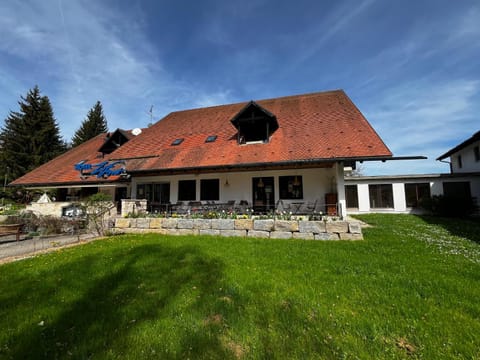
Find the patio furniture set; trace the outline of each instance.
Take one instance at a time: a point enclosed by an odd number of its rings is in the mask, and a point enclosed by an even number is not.
[[[307,201],[287,202],[282,200],[278,200],[274,208],[266,206],[263,208],[257,206],[253,207],[247,200],[235,201],[237,200],[230,200],[224,203],[213,201],[180,201],[174,204],[165,204],[157,205],[149,204],[149,211],[153,213],[163,212],[169,214],[185,215],[196,214],[203,214],[211,212],[219,212],[243,214],[251,213],[260,214],[265,214],[274,212],[278,214],[305,215],[320,214],[325,214],[333,216],[337,215],[336,204],[323,204],[318,201]]]

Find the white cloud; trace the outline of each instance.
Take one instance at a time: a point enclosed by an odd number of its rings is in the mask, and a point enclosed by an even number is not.
[[[477,7],[472,7],[458,17],[454,27],[452,27],[452,31],[450,35],[447,40],[450,44],[456,43],[459,41],[468,40],[472,40],[476,41],[470,45],[476,46],[480,45],[477,40],[480,35],[480,28],[478,24],[480,20],[480,9],[477,4]]]
[[[372,171],[379,172],[398,173],[399,169],[424,173],[430,171],[441,171],[446,166],[435,161],[436,158],[480,129],[478,125],[478,114],[480,110],[480,105],[477,100],[480,89],[480,81],[472,80],[454,80],[439,83],[420,81],[406,83],[386,90],[361,109],[395,156],[420,155],[428,156],[429,160],[410,163],[396,162],[387,166],[368,166]]]
[[[37,83],[43,93],[51,99],[60,127],[68,140],[95,103],[99,99],[103,104],[110,128],[144,126],[151,120],[146,112],[154,104],[159,119],[179,106],[188,107],[210,105],[217,101],[230,102],[229,91],[222,91],[212,94],[206,94],[202,88],[176,79],[164,69],[155,47],[146,37],[141,13],[122,14],[97,2],[60,1],[25,1],[20,3],[2,2],[0,6],[0,31],[3,39],[0,43],[0,52],[5,54],[0,60],[0,68],[10,69],[17,60],[24,62],[32,70],[31,74],[22,74],[23,94]],[[10,82],[0,83],[2,93],[8,93]],[[18,101],[18,92],[15,96]]]
[[[293,67],[296,67],[305,62],[320,52],[328,42],[335,38],[339,33],[349,31],[353,26],[355,19],[363,14],[374,4],[375,0],[363,0],[361,1],[356,1],[354,7],[351,2],[344,2],[333,8],[333,10],[327,17],[317,24],[315,28],[311,29],[295,39],[289,39],[289,42],[297,41],[301,38],[303,43],[308,45],[302,52],[297,55]]]
[[[195,106],[202,107],[206,107],[218,105],[223,104],[227,104],[232,97],[230,91],[220,91],[220,92],[208,94],[204,94],[199,97],[195,102]]]

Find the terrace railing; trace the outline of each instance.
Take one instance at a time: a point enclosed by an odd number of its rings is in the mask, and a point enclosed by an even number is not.
[[[208,201],[180,201],[174,204],[163,204],[155,207],[149,204],[146,208],[152,213],[164,213],[167,215],[183,215],[206,214],[216,212],[224,213],[249,214],[254,213],[254,209],[251,203],[245,200],[238,201],[236,200],[231,200],[226,202]],[[256,207],[257,213],[267,213],[297,215],[325,215],[336,216],[341,213],[339,207],[339,203],[326,203],[319,200],[297,201],[292,202],[280,200],[274,206],[265,208],[265,211],[258,211],[258,207]]]

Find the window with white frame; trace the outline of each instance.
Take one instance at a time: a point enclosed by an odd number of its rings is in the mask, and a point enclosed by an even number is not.
[[[369,184],[369,188],[370,208],[394,208],[393,197],[393,193],[392,184]]]
[[[430,183],[409,183],[405,185],[405,189],[406,207],[417,207],[421,205],[422,201],[429,199],[431,195],[430,190]]]

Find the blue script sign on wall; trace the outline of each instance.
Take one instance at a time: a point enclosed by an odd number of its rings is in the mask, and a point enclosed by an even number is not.
[[[110,161],[105,161],[95,164],[87,164],[86,161],[81,161],[74,165],[75,170],[80,171],[80,176],[83,180],[91,176],[95,176],[98,178],[107,178],[111,176],[126,176],[125,161],[116,161],[108,162]]]

